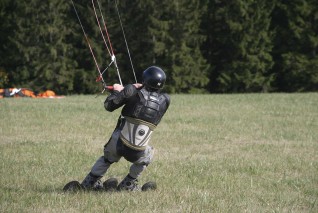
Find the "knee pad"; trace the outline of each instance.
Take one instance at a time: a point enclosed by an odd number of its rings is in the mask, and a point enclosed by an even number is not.
[[[113,162],[109,161],[104,155],[104,159],[105,163],[111,164],[115,163]]]

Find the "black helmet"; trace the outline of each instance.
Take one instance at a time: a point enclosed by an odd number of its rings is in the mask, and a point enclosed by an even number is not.
[[[143,82],[142,82],[145,87],[146,85],[146,88],[156,89],[157,90],[163,88],[164,85],[166,80],[166,76],[164,71],[160,68],[155,66],[151,66],[144,71],[142,77]]]

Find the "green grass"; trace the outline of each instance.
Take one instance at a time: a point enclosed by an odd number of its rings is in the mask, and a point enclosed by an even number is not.
[[[158,185],[157,191],[131,193],[127,192],[105,193],[86,192],[66,194],[62,192],[63,185],[72,180],[82,180],[86,175],[97,158],[103,154],[103,148],[115,126],[119,111],[112,113],[106,112],[103,107],[104,96],[72,96],[61,99],[31,99],[25,98],[0,100],[0,191],[0,212],[164,212],[318,212],[318,93],[308,93],[306,94],[259,94],[225,95],[172,95],[171,107],[163,120],[154,133],[152,144],[156,149],[154,161],[142,175],[139,182],[156,181]],[[121,179],[127,174],[130,164],[123,159],[119,163],[113,164],[104,178],[115,177]]]

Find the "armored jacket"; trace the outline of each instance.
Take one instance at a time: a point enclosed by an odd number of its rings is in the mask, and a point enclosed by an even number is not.
[[[150,140],[152,133],[156,127],[160,122],[163,116],[167,110],[170,104],[170,98],[167,94],[156,91],[150,91],[145,88],[139,89],[132,85],[127,85],[121,92],[115,91],[109,96],[107,98],[104,104],[106,111],[113,111],[123,106],[119,120],[116,127],[118,129],[121,131],[120,138],[125,145],[135,150],[144,150],[148,144]]]

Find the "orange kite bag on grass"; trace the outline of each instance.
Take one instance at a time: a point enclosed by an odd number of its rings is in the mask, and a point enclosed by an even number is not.
[[[46,90],[45,92],[40,93],[36,95],[32,90],[24,88],[8,88],[6,89],[0,89],[0,98],[9,97],[22,97],[41,98],[62,98],[65,96],[57,96],[54,91],[50,90]]]

